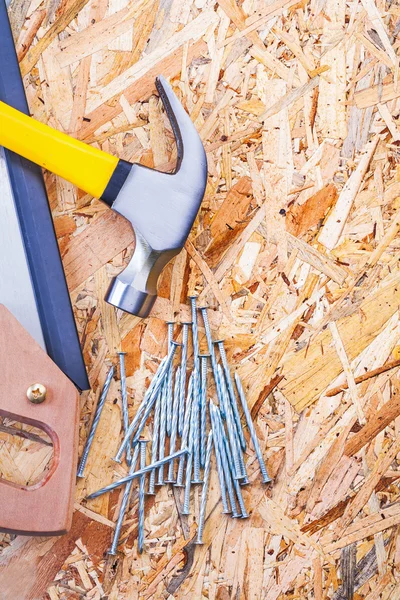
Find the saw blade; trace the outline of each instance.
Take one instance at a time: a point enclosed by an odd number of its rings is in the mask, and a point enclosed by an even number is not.
[[[7,165],[3,148],[0,146],[0,220],[2,232],[0,236],[0,303],[5,305],[37,342],[45,349],[45,344],[28,263],[23,239],[17,215],[12,188],[10,183]]]
[[[41,169],[36,165],[5,149],[2,155],[2,174],[0,180],[6,181],[0,189],[0,194],[7,199],[7,211],[1,222],[3,230],[0,234],[0,302],[4,301],[14,313],[18,311],[17,318],[36,339],[41,338],[48,354],[59,368],[82,390],[90,387],[81,350],[80,343],[53,223]],[[28,115],[29,113],[5,0],[0,0],[0,100]],[[13,249],[14,234],[18,241],[19,253]],[[0,197],[1,215],[5,212],[4,199]],[[17,255],[20,262],[25,267],[17,268]],[[10,187],[12,191],[10,201]]]

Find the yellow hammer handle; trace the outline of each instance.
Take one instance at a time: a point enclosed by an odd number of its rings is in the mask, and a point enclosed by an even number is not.
[[[84,191],[98,198],[102,196],[119,162],[118,158],[77,140],[46,125],[37,121],[4,103],[0,101],[0,145],[28,159],[74,184]]]

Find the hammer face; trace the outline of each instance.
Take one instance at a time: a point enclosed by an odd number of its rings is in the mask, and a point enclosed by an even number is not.
[[[136,241],[134,253],[128,266],[112,281],[105,298],[107,302],[127,312],[143,318],[147,317],[151,310],[156,299],[158,277],[165,266],[175,255],[179,253],[180,249],[160,252],[154,251],[139,232],[135,230],[135,235]]]
[[[111,283],[108,291],[105,297],[106,302],[131,314],[144,318],[148,316],[156,300],[157,296],[140,290],[130,284],[121,282],[119,277],[115,277]]]
[[[207,180],[207,161],[203,145],[194,125],[167,83],[163,78],[159,78],[156,83],[174,131],[178,149],[178,159],[175,174],[163,173],[137,164],[133,165],[117,197],[112,205],[113,209],[130,221],[135,231],[136,243],[134,254],[128,266],[112,283],[106,297],[107,302],[130,313],[143,317],[148,316],[156,297],[158,277],[165,266],[183,248],[199,209],[205,192]]]

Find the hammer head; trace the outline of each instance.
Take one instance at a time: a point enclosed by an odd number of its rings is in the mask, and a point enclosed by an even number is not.
[[[207,163],[205,151],[199,135],[190,118],[164,78],[159,76],[156,80],[157,88],[170,121],[176,139],[178,156],[176,170],[172,173],[165,173],[137,164],[133,164],[118,195],[112,205],[113,209],[131,222],[135,232],[136,242],[134,254],[128,266],[112,282],[106,297],[107,302],[129,313],[142,317],[147,317],[156,299],[158,277],[162,270],[170,260],[180,252],[184,245],[200,207],[205,192],[207,180]]]

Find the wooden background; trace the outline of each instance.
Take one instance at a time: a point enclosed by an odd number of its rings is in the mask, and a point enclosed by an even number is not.
[[[3,599],[91,599],[128,600],[161,598],[277,600],[287,599],[395,599],[400,597],[399,401],[400,208],[399,49],[400,5],[380,0],[274,0],[12,0],[10,14],[30,108],[35,118],[122,158],[165,170],[172,169],[176,155],[172,131],[154,89],[154,77],[160,73],[168,77],[203,138],[209,161],[209,181],[205,199],[184,251],[165,269],[153,315],[144,321],[116,311],[103,300],[110,279],[130,260],[134,238],[130,226],[101,203],[48,173],[47,188],[92,388],[81,397],[80,452],[87,435],[101,386],[119,348],[126,351],[131,416],[166,349],[165,318],[188,319],[187,293],[196,291],[210,306],[214,336],[225,337],[230,360],[243,378],[274,484],[263,488],[251,446],[246,457],[252,485],[243,492],[252,518],[243,522],[222,516],[215,470],[212,475],[204,547],[192,546],[199,500],[191,517],[179,517],[180,497],[166,486],[146,502],[146,552],[137,555],[137,493],[135,489],[117,557],[106,557],[121,498],[120,490],[87,503],[84,496],[127,471],[110,460],[119,445],[121,424],[119,380],[113,382],[89,462],[86,479],[78,483],[73,529],[58,540],[0,537],[0,594]],[[0,438],[0,471],[29,482],[44,460],[43,451],[31,441],[28,452],[18,453],[29,442],[20,438],[12,445],[6,435]],[[328,397],[327,389],[346,384],[347,390]]]

